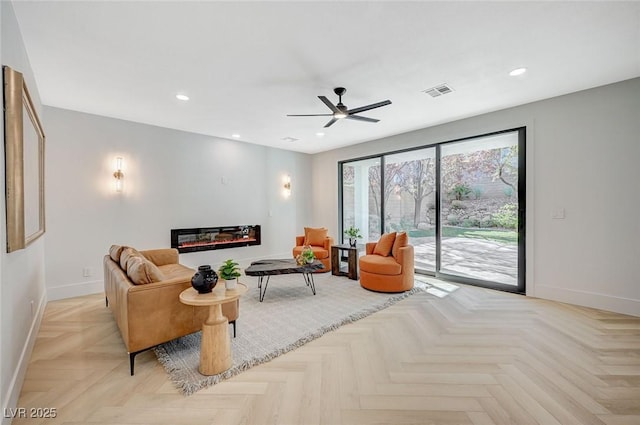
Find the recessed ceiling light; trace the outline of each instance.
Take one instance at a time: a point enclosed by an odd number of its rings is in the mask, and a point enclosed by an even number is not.
[[[232,134],[232,137],[234,138],[238,138],[242,137],[240,135],[236,133],[237,134]]]
[[[513,70],[508,74],[511,76],[518,76],[524,74],[527,70],[526,68],[522,67],[523,68],[518,68]]]
[[[176,94],[176,98],[179,100],[184,101],[188,101],[189,99],[190,98],[186,95],[182,94]]]
[[[321,137],[322,137],[326,134],[323,132],[318,132],[317,131],[316,136]]]

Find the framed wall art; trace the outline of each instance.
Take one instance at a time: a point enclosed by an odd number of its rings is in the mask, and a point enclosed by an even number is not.
[[[45,233],[44,162],[45,137],[43,129],[22,74],[7,66],[3,66],[5,149],[6,222],[7,234],[7,252],[12,252],[24,248]]]

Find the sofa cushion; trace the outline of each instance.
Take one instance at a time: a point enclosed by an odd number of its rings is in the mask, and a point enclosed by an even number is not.
[[[120,265],[122,269],[126,272],[127,270],[127,263],[129,258],[133,256],[136,256],[143,257],[141,253],[135,249],[131,247],[122,247],[124,248],[121,253],[120,258]]]
[[[168,264],[159,266],[160,271],[162,272],[166,279],[172,279],[179,278],[186,279],[190,280],[197,271],[178,263],[173,264]]]
[[[119,263],[122,251],[127,247],[123,246],[117,245],[112,245],[109,250],[109,254],[111,258],[114,262]]]
[[[373,254],[374,254],[386,257],[390,255],[391,253],[396,236],[395,232],[390,233],[386,233],[381,236],[374,249]]]
[[[392,250],[392,255],[396,260],[398,257],[399,249],[408,245],[408,236],[406,232],[400,232],[396,234],[396,236]]]
[[[326,228],[313,228],[305,227],[305,234],[304,245],[308,245],[323,246],[325,238],[327,237],[328,231]]]
[[[383,256],[373,254],[375,255],[365,255],[360,257],[359,262],[361,271],[366,272],[383,275],[398,275],[402,273],[402,268],[400,264],[396,262],[394,258],[389,256]]]
[[[159,269],[159,268],[152,263],[141,256],[132,255],[127,261],[127,275],[134,285],[141,285],[155,282],[159,282],[165,279],[164,275]]]

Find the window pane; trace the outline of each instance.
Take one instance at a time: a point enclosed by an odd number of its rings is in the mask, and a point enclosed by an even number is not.
[[[428,148],[385,156],[385,171],[384,178],[385,232],[406,231],[415,250],[415,266],[417,270],[435,271],[435,163],[435,148]]]
[[[358,242],[363,243],[367,241],[376,241],[380,238],[381,218],[381,204],[380,195],[381,191],[380,168],[380,159],[366,159],[342,164],[343,231],[352,226],[357,227],[364,238]],[[347,239],[342,235],[343,243]]]

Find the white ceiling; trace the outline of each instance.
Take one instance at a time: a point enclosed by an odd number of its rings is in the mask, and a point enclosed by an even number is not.
[[[363,1],[233,2],[147,1],[109,2],[13,1],[42,102],[47,105],[226,138],[239,133],[239,140],[307,153],[323,151],[640,76],[640,2],[630,2],[367,2]],[[316,97],[321,94],[338,103],[332,88],[339,86],[348,88],[342,102],[351,108],[390,99],[393,104],[360,114],[382,120],[375,124],[343,119],[324,131],[328,117],[285,117],[289,114],[328,113],[328,108]],[[455,92],[435,99],[421,91],[442,83],[450,85]],[[519,77],[509,77],[508,72],[517,67],[527,67],[529,72]],[[192,98],[185,104],[174,97],[178,91]]]

